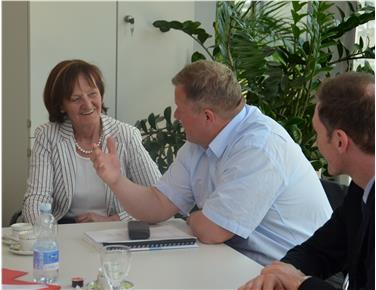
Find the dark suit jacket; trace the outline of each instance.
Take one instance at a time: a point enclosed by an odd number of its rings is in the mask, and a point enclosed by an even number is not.
[[[291,249],[282,260],[282,261],[293,265],[304,273],[313,277],[305,280],[298,290],[330,290],[335,288],[323,280],[341,271],[349,274],[350,284],[349,289],[359,289],[375,290],[375,211],[374,196],[375,190],[373,186],[369,195],[366,206],[362,208],[362,204],[363,190],[354,183],[351,183],[347,194],[343,204],[334,211],[329,221],[316,231],[313,236],[303,243]]]

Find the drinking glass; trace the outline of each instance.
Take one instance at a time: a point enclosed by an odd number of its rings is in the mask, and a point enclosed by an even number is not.
[[[122,282],[124,281],[128,274],[130,268],[131,260],[131,253],[129,247],[121,245],[107,245],[109,246],[104,246],[101,252],[101,264],[104,275],[108,283],[113,290],[119,290]]]

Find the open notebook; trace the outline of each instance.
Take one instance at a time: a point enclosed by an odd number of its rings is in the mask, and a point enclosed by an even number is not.
[[[141,250],[174,249],[194,247],[197,247],[197,238],[182,231],[172,224],[159,224],[150,226],[150,238],[143,240],[129,240],[128,230],[126,225],[120,229],[112,229],[96,231],[87,231],[85,234],[90,240],[98,244],[104,245],[119,244],[125,245],[129,247],[134,251]]]

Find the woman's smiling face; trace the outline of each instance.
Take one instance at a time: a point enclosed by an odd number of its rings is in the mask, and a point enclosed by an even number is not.
[[[63,100],[63,110],[68,116],[72,123],[74,127],[79,127],[87,125],[95,124],[99,124],[100,120],[101,111],[102,105],[102,97],[99,90],[96,86],[92,87],[84,76],[85,75],[80,74],[74,87],[72,94],[69,98]]]

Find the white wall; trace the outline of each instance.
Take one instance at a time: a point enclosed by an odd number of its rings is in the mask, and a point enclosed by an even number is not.
[[[171,30],[167,33],[162,33],[151,24],[156,20],[199,20],[207,31],[213,34],[212,24],[215,16],[215,1],[169,1],[165,2],[153,1],[149,2],[141,1],[121,1],[117,2],[30,2],[30,65],[32,69],[31,80],[31,100],[30,115],[32,121],[30,135],[32,137],[37,126],[44,123],[48,120],[48,115],[43,103],[42,97],[44,85],[49,72],[55,64],[64,59],[75,58],[80,58],[96,64],[102,70],[105,80],[106,89],[105,96],[105,103],[109,110],[108,114],[133,125],[138,120],[147,117],[150,112],[161,113],[165,107],[170,106],[174,107],[172,78],[185,64],[189,63],[193,48],[202,51],[193,41],[190,37],[181,32]],[[135,18],[134,35],[130,34],[130,26],[123,21],[125,15],[131,15]]]
[[[26,186],[27,165],[28,130],[27,126],[29,97],[28,35],[27,27],[28,15],[28,8],[26,2],[2,2],[2,21],[3,25],[2,52],[2,156],[3,160],[2,173],[2,225],[7,225],[11,216],[15,211],[21,205]]]
[[[216,14],[216,2],[214,1],[198,1],[196,2],[195,3],[195,20],[200,22],[202,27],[208,32],[208,34],[212,35],[212,37],[206,40],[205,45],[207,47],[213,45],[215,42],[215,38],[213,24]],[[203,53],[209,59],[210,59],[206,54],[206,52],[202,49],[200,45],[195,42],[194,45],[194,50]]]
[[[151,24],[157,20],[177,20],[182,21],[194,18],[194,2],[139,2],[120,2],[119,9],[118,59],[117,106],[117,118],[133,125],[136,121],[147,117],[150,112],[162,113],[164,108],[174,104],[174,90],[170,80],[185,64],[189,63],[193,48],[193,40],[183,33],[171,30],[167,33],[163,33]],[[135,28],[133,36],[129,33],[128,26],[123,23],[124,15],[132,15],[135,20]]]
[[[30,66],[31,70],[30,79],[31,104],[30,109],[31,125],[30,136],[34,136],[34,131],[37,126],[48,121],[48,114],[43,102],[43,91],[48,75],[54,66],[59,62],[66,59],[80,58],[97,65],[101,70],[105,79],[105,103],[109,110],[108,114],[114,116],[115,112],[116,58],[116,2],[111,1],[105,2],[44,2],[30,1]]]

